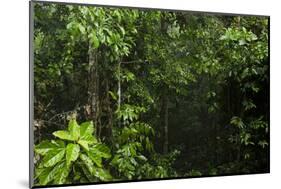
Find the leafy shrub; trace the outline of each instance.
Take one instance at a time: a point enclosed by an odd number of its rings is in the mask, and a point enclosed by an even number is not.
[[[164,155],[159,154],[155,152],[153,145],[151,141],[151,137],[155,135],[153,128],[149,125],[145,123],[140,122],[136,122],[124,127],[118,134],[117,146],[117,150],[111,163],[112,167],[116,173],[116,177],[123,179],[145,179],[162,178],[174,176],[178,176],[176,172],[172,167],[172,166],[180,152],[176,150]]]
[[[153,153],[153,145],[150,140],[149,136],[150,137],[154,135],[154,131],[151,126],[147,124],[139,122],[132,123],[128,126],[125,126],[119,133],[117,139],[117,150],[111,163],[112,167],[114,168],[117,173],[118,177],[127,179],[131,179],[140,178],[137,171],[143,164],[147,162],[147,158],[144,154],[147,152]]]
[[[107,159],[111,157],[110,149],[105,145],[98,142],[96,138],[92,135],[94,130],[93,123],[91,122],[85,122],[80,125],[74,119],[69,122],[68,130],[62,130],[54,132],[53,135],[59,139],[53,140],[46,140],[35,146],[35,153],[40,157],[35,169],[35,181],[41,185],[52,184],[62,184],[74,182],[82,182],[105,181],[113,179],[109,172],[105,168],[103,164],[103,159]]]
[[[153,128],[148,124],[140,122],[134,122],[120,129],[115,138],[115,148],[113,152],[104,144],[98,141],[93,135],[94,127],[92,122],[85,122],[80,125],[73,118],[69,123],[67,130],[60,130],[53,133],[56,139],[43,141],[35,146],[35,152],[39,159],[36,163],[35,172],[35,184],[44,185],[91,182],[104,181],[123,179],[160,178],[164,178],[172,175],[176,175],[171,166],[179,152],[175,151],[165,155],[156,154],[151,139],[155,134]]]

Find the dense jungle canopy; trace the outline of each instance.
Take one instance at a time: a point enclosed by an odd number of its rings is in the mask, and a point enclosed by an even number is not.
[[[112,181],[221,175],[269,172],[269,61],[268,48],[269,22],[268,17],[155,10],[70,5],[46,3],[34,3],[34,114],[35,170],[34,181],[36,185],[67,184]]]

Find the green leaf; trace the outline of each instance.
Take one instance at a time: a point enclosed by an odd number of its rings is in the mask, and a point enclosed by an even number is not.
[[[111,161],[112,166],[113,165],[117,165],[120,160],[121,156],[119,155],[115,155],[113,159]]]
[[[140,155],[136,157],[143,161],[147,161],[147,158],[145,157],[146,156]]]
[[[92,135],[94,130],[93,125],[93,123],[91,122],[85,122],[81,124],[80,129],[80,140],[79,138],[78,144],[80,144],[84,149],[88,151],[89,149],[88,145],[91,144],[97,143],[97,142],[96,138]]]
[[[100,44],[98,39],[96,35],[96,33],[92,32],[89,36],[90,40],[90,44],[91,42],[93,44],[93,48],[97,49],[98,48]]]
[[[55,175],[54,182],[56,184],[64,184],[68,175],[69,175],[70,169],[67,167],[65,162],[60,163],[62,164],[57,165],[58,169],[58,170]]]
[[[34,179],[36,179],[43,173],[45,172],[43,171],[47,168],[37,168],[36,166],[35,171]]]
[[[253,86],[251,87],[252,91],[254,91],[255,93],[259,92],[260,89],[257,87]]]
[[[87,151],[89,150],[88,144],[89,144],[87,141],[83,140],[79,140],[78,143],[79,144]]]
[[[232,117],[231,121],[229,122],[235,126],[237,126],[237,127],[242,129],[242,128],[246,127],[245,126],[242,120],[242,119],[236,116]]]
[[[84,154],[80,154],[80,158],[85,166],[86,166],[87,170],[92,174],[94,173],[94,165],[92,161],[88,156]]]
[[[80,139],[81,141],[85,141],[89,144],[92,144],[97,142],[96,138],[92,135],[94,130],[93,125],[93,123],[91,122],[85,122],[81,124],[80,129]]]
[[[72,162],[76,161],[79,155],[80,149],[79,145],[70,143],[70,144],[67,145],[66,150],[66,163],[68,167],[71,163]]]
[[[95,172],[95,176],[99,178],[100,180],[104,181],[108,181],[112,180],[112,176],[110,175],[109,171],[106,170],[101,168],[97,168]]]
[[[268,142],[264,140],[261,141],[260,142],[259,140],[258,145],[262,146],[262,148],[266,148],[264,147],[268,146]]]
[[[80,138],[80,127],[76,121],[77,120],[73,119],[71,120],[70,121],[68,127],[68,129],[70,133],[70,134],[75,141],[78,140],[79,136]]]
[[[93,182],[95,182],[96,181],[92,175],[89,171],[86,165],[84,164],[80,165],[80,167],[81,167],[84,174],[88,180],[88,181]]]
[[[59,146],[57,144],[49,142],[50,141],[42,141],[41,143],[35,146],[35,152],[39,154],[44,156],[45,155],[50,151],[57,149]]]
[[[91,148],[89,149],[88,154],[88,155],[91,159],[98,167],[102,167],[102,158],[110,158],[111,156],[110,149],[106,146],[102,144],[97,144],[95,145]]]
[[[39,184],[41,185],[45,185],[52,181],[54,177],[54,174],[52,172],[53,167],[49,167],[47,168],[46,168],[42,171],[38,177],[39,179]]]
[[[242,103],[245,108],[245,110],[249,110],[257,107],[256,106],[252,101],[250,101],[244,100]]]
[[[112,98],[112,99],[117,100],[117,95],[112,92],[113,91],[108,91],[108,92]]]
[[[64,141],[60,140],[51,140],[51,143],[54,144],[59,148],[65,148],[65,144]]]
[[[62,162],[58,164],[54,167],[50,167],[46,168],[42,171],[38,177],[39,178],[39,182],[41,185],[45,185],[49,183],[53,180],[57,180],[58,175],[59,171],[60,173],[63,169],[64,171],[63,167],[65,163],[63,162]],[[58,183],[55,181],[56,184],[61,184],[63,183]]]
[[[53,132],[53,135],[59,138],[64,140],[75,141],[74,137],[67,131],[63,130],[58,130],[60,131]]]
[[[86,31],[84,26],[83,25],[79,23],[78,25],[79,31],[82,33],[80,34],[85,34],[85,30]]]
[[[239,45],[245,45],[247,43],[244,39],[240,39],[239,41]]]
[[[99,167],[102,167],[102,157],[100,156],[99,155],[97,150],[93,148],[89,150],[88,153],[89,158]]]
[[[94,130],[93,126],[93,122],[91,121],[87,122],[85,122],[80,125],[80,139],[83,139],[89,135],[92,135]]]
[[[123,36],[125,35],[125,32],[124,28],[119,25],[118,26]]]
[[[62,160],[65,154],[65,150],[64,148],[62,149],[56,149],[51,151],[47,153],[43,159],[43,166],[45,167],[49,167],[53,166],[57,163]]]
[[[104,158],[110,158],[111,156],[111,152],[110,150],[106,145],[102,144],[97,144],[95,145],[94,145],[92,149],[95,149],[95,152],[100,156]]]

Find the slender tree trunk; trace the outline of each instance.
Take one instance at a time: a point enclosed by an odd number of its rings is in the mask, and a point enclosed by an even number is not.
[[[111,106],[110,102],[109,89],[109,80],[107,79],[105,79],[105,84],[106,100],[106,111],[108,116],[107,131],[107,138],[108,138],[110,142],[112,138],[112,126],[113,120],[112,122],[113,118],[112,111],[110,104]]]
[[[164,138],[163,153],[166,154],[168,153],[168,149],[169,141],[168,142],[169,137],[168,137],[169,135],[168,130],[169,132],[168,127],[168,113],[169,115],[168,108],[168,96],[166,93],[164,97],[164,102],[163,106],[164,110]]]
[[[96,130],[99,130],[98,126],[99,102],[99,94],[98,96],[99,89],[98,91],[99,86],[98,85],[99,81],[98,70],[97,51],[90,46],[92,45],[89,45],[89,49],[88,53],[89,57],[89,73],[88,90],[88,103],[90,106],[90,118],[93,122],[95,127],[96,127]],[[98,132],[96,132],[96,135],[98,135]]]
[[[101,137],[102,124],[101,123],[101,108],[100,104],[101,106],[100,97],[100,80],[98,68],[98,64],[97,63],[96,76],[96,88],[97,86],[96,93],[96,120],[97,136],[99,140]]]

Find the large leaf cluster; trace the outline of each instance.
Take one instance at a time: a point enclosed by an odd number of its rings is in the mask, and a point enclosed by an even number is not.
[[[111,157],[110,149],[105,145],[98,142],[96,138],[93,136],[94,128],[92,122],[85,122],[80,125],[74,119],[69,122],[68,130],[60,130],[53,133],[53,135],[59,139],[53,140],[45,140],[35,146],[35,153],[41,157],[36,167],[36,174],[35,178],[40,185],[53,184],[63,184],[74,181],[85,182],[97,180],[104,181],[108,180],[112,178],[108,171],[104,168],[103,159],[107,159]]]

